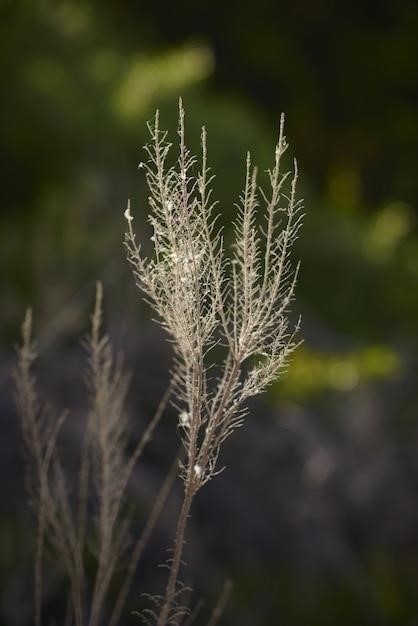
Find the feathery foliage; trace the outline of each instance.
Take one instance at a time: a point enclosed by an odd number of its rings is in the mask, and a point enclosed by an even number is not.
[[[98,283],[94,310],[91,320],[91,331],[85,342],[87,357],[87,379],[89,394],[89,408],[82,449],[76,503],[70,497],[68,485],[75,482],[67,479],[57,448],[57,438],[65,419],[65,413],[56,418],[40,401],[33,372],[35,351],[31,336],[32,318],[30,310],[26,315],[22,328],[22,343],[18,350],[18,362],[15,373],[16,397],[27,459],[27,488],[37,519],[37,536],[35,562],[34,609],[36,626],[42,626],[42,565],[45,542],[49,544],[56,559],[64,570],[69,582],[68,622],[80,626],[96,626],[101,623],[105,607],[109,616],[109,626],[115,626],[119,621],[133,577],[144,548],[155,525],[176,475],[177,463],[172,468],[158,493],[144,528],[127,559],[127,548],[130,542],[129,531],[130,522],[125,510],[127,486],[133,470],[162,415],[172,390],[168,390],[133,451],[127,456],[128,424],[124,407],[128,383],[128,378],[120,363],[114,359],[108,337],[102,334],[102,287]],[[113,605],[109,604],[108,593],[117,567],[127,560],[126,568]],[[92,582],[87,576],[85,561],[87,551],[93,545],[97,565]]]
[[[289,312],[295,289],[298,267],[292,265],[291,250],[302,222],[302,202],[296,198],[297,166],[295,160],[293,172],[281,172],[282,159],[287,147],[282,114],[274,165],[268,172],[269,188],[266,192],[257,185],[257,171],[247,154],[245,184],[237,206],[232,253],[228,254],[217,221],[211,186],[214,178],[208,165],[206,129],[202,127],[201,140],[202,153],[200,161],[187,147],[185,141],[184,109],[180,99],[178,131],[179,149],[175,165],[169,165],[171,147],[167,131],[161,130],[158,110],[152,123],[148,124],[151,140],[145,147],[148,161],[139,165],[144,169],[149,190],[150,222],[153,228],[153,258],[143,257],[132,226],[133,218],[129,203],[125,215],[128,222],[125,244],[136,282],[157,314],[173,345],[174,353],[173,386],[186,458],[181,470],[185,492],[179,518],[168,583],[156,622],[158,626],[177,623],[176,591],[186,524],[192,500],[199,489],[219,471],[217,463],[221,445],[234,430],[242,425],[248,398],[262,392],[277,378],[297,344],[295,337],[299,325],[292,327],[289,321]],[[218,344],[227,352],[223,363],[219,364],[220,375],[214,376],[211,355]],[[265,224],[257,227],[257,216],[261,209]]]

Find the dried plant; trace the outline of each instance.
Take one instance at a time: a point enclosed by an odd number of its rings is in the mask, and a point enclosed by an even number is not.
[[[61,415],[58,419],[54,419],[49,410],[41,405],[36,389],[36,382],[31,370],[36,354],[31,338],[32,314],[28,309],[22,327],[22,344],[18,352],[18,363],[14,374],[16,389],[16,403],[21,419],[21,427],[25,447],[27,468],[26,477],[26,485],[31,504],[35,511],[37,519],[35,562],[34,604],[35,622],[36,626],[41,626],[42,574],[42,563],[44,548],[45,531],[48,527],[51,542],[66,565],[74,597],[78,595],[78,586],[76,582],[74,559],[68,545],[65,515],[58,515],[58,502],[62,505],[63,492],[55,454],[56,440],[65,416]],[[50,485],[50,475],[54,472],[57,478],[57,491],[59,498],[55,501]]]
[[[148,622],[163,626],[179,623],[181,612],[177,601],[180,569],[187,521],[193,499],[201,487],[219,471],[218,460],[221,445],[234,430],[242,425],[248,398],[264,391],[279,375],[296,345],[297,322],[293,327],[289,321],[289,311],[294,295],[298,266],[294,267],[291,260],[291,250],[302,222],[302,202],[296,199],[297,166],[295,160],[293,172],[281,172],[282,158],[287,148],[282,115],[273,168],[268,171],[269,191],[265,192],[257,185],[257,171],[247,154],[244,190],[239,199],[234,227],[235,239],[231,256],[227,254],[211,195],[213,177],[207,163],[207,144],[205,127],[201,134],[202,153],[200,163],[185,145],[184,108],[179,102],[179,154],[174,166],[169,164],[172,145],[168,140],[167,132],[160,129],[158,112],[149,127],[151,142],[146,146],[147,160],[139,166],[144,169],[149,190],[150,222],[153,229],[152,239],[154,250],[152,258],[143,257],[133,229],[130,204],[125,212],[129,227],[125,237],[127,253],[137,284],[158,315],[159,321],[168,333],[174,349],[173,387],[186,459],[180,468],[184,484],[184,497],[178,520],[173,551],[165,593],[155,610],[148,613]],[[224,346],[225,357],[215,370],[214,355],[216,346]],[[259,226],[256,222],[261,204],[264,224]]]
[[[86,341],[89,397],[89,409],[81,456],[77,502],[74,507],[68,492],[66,476],[57,451],[57,438],[65,418],[65,414],[55,418],[51,411],[42,405],[36,390],[36,381],[32,372],[36,352],[31,337],[32,318],[30,310],[26,315],[22,328],[22,343],[18,350],[18,362],[15,373],[16,401],[20,416],[27,460],[27,487],[37,518],[34,597],[36,626],[41,626],[42,584],[42,565],[44,545],[47,540],[69,579],[69,610],[66,622],[80,626],[97,626],[102,620],[105,604],[110,612],[109,626],[114,626],[118,623],[133,576],[145,546],[155,525],[176,475],[177,463],[172,468],[158,493],[146,524],[128,559],[124,575],[113,606],[109,606],[108,593],[117,566],[126,561],[129,523],[124,511],[128,481],[167,404],[171,389],[164,395],[156,412],[133,451],[127,456],[128,424],[124,407],[128,381],[120,362],[115,361],[108,338],[102,334],[102,287],[98,283],[94,312],[91,319],[91,331]],[[97,563],[93,584],[89,585],[84,567],[87,545],[95,544]]]

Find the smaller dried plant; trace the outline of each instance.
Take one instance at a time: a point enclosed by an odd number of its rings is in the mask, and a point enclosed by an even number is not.
[[[22,343],[18,350],[18,363],[15,371],[16,401],[20,416],[27,463],[27,488],[37,519],[34,598],[35,625],[42,626],[42,577],[44,551],[47,546],[64,571],[68,580],[68,608],[64,623],[79,626],[98,626],[106,613],[108,626],[115,626],[119,621],[133,577],[144,548],[159,516],[177,472],[177,461],[173,466],[157,495],[140,537],[133,544],[129,536],[129,520],[125,514],[126,495],[129,479],[167,404],[170,389],[166,394],[133,451],[127,455],[128,424],[124,408],[128,379],[119,362],[115,361],[108,338],[102,334],[102,288],[98,283],[95,307],[91,320],[91,331],[86,341],[89,406],[82,448],[78,481],[67,479],[57,448],[57,439],[67,414],[56,416],[39,398],[33,367],[36,354],[32,338],[32,314],[28,311],[22,326]],[[122,581],[110,603],[109,592],[117,568],[124,564]],[[96,559],[96,566],[92,583],[86,572],[86,556],[88,552]],[[76,503],[68,487],[78,482]]]
[[[297,322],[293,327],[289,321],[289,313],[294,294],[298,269],[292,264],[291,251],[302,222],[302,202],[296,198],[297,168],[295,160],[293,172],[281,172],[282,159],[287,148],[282,115],[273,168],[268,171],[268,192],[258,186],[256,169],[247,154],[244,191],[240,194],[234,226],[234,242],[231,254],[226,252],[221,231],[218,227],[211,187],[213,180],[207,161],[206,130],[202,127],[201,140],[202,152],[200,162],[185,145],[184,109],[180,100],[178,133],[179,149],[175,165],[169,165],[171,145],[166,131],[160,129],[158,112],[149,127],[151,142],[145,146],[148,161],[139,165],[145,172],[150,194],[149,200],[154,252],[152,258],[144,257],[133,230],[130,204],[125,212],[129,227],[125,237],[127,253],[138,286],[158,315],[159,321],[168,333],[174,349],[173,388],[185,453],[181,474],[184,484],[184,497],[179,516],[166,590],[155,610],[148,612],[147,621],[158,626],[178,625],[182,610],[178,605],[179,577],[187,520],[193,500],[200,488],[218,472],[218,457],[222,443],[244,420],[247,399],[263,392],[279,375],[296,345]],[[225,357],[221,363],[214,362],[215,349],[223,346]],[[262,226],[257,223],[260,209],[263,217]]]

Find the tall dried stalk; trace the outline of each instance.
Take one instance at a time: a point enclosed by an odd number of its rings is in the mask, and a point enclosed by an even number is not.
[[[153,122],[148,124],[151,140],[145,147],[148,160],[139,166],[144,169],[149,190],[150,222],[153,228],[154,255],[149,259],[143,256],[133,231],[130,204],[125,212],[129,227],[125,237],[127,253],[137,284],[159,316],[159,320],[171,339],[174,351],[173,383],[186,459],[181,468],[184,490],[183,502],[180,510],[166,589],[159,611],[153,615],[156,625],[178,624],[179,608],[175,600],[187,522],[193,500],[199,489],[219,471],[217,463],[221,445],[232,432],[243,424],[247,399],[264,391],[279,375],[297,344],[295,338],[299,323],[292,328],[288,318],[298,271],[291,262],[291,250],[302,222],[302,202],[296,199],[297,167],[295,160],[293,172],[282,173],[281,164],[287,145],[284,135],[284,118],[282,114],[274,166],[268,173],[269,191],[265,192],[257,185],[257,172],[247,154],[244,192],[239,197],[234,228],[235,239],[232,255],[227,255],[211,197],[213,177],[207,164],[207,144],[205,127],[201,134],[202,153],[200,163],[185,145],[184,109],[180,100],[178,133],[179,149],[176,164],[168,165],[168,158],[172,145],[168,140],[167,132],[160,129],[158,110]],[[213,377],[213,349],[221,343],[227,355],[220,366],[220,375]],[[260,204],[264,205],[262,226],[256,225]],[[199,174],[192,173],[200,166]]]
[[[21,420],[21,425],[27,461],[27,487],[31,503],[35,511],[37,519],[37,534],[35,564],[34,604],[35,624],[41,625],[42,579],[42,560],[46,533],[48,530],[48,539],[66,570],[69,580],[71,598],[76,626],[82,626],[82,575],[77,542],[62,468],[56,452],[56,441],[65,418],[65,412],[56,419],[46,407],[42,405],[37,394],[35,378],[31,372],[36,353],[32,339],[32,315],[28,310],[22,326],[22,344],[18,352],[18,363],[14,374],[16,389],[16,401]]]

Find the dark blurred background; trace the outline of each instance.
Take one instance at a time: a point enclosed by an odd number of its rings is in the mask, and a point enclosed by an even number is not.
[[[352,3],[321,0],[198,3],[187,0],[155,3],[130,0],[3,0],[0,4],[1,157],[0,276],[2,292],[0,314],[1,506],[0,525],[0,624],[31,624],[31,555],[34,526],[24,492],[21,447],[11,385],[14,349],[26,305],[33,305],[38,341],[40,386],[50,400],[72,410],[62,445],[69,457],[76,448],[85,405],[79,337],[87,331],[96,279],[104,283],[107,327],[117,349],[123,351],[133,374],[130,405],[134,433],[143,429],[167,384],[170,350],[134,285],[122,250],[123,211],[130,196],[137,230],[146,234],[147,192],[137,167],[146,137],[146,122],[159,106],[163,125],[175,132],[178,96],[184,97],[190,146],[198,147],[200,124],[207,125],[210,161],[216,173],[215,188],[225,224],[233,218],[233,204],[242,186],[245,151],[250,148],[262,170],[270,166],[281,111],[286,112],[286,133],[301,170],[299,191],[306,203],[306,222],[295,253],[303,260],[294,312],[302,314],[303,346],[297,351],[286,374],[252,410],[245,427],[226,443],[222,460],[228,469],[198,495],[185,556],[196,599],[204,599],[203,620],[227,576],[236,584],[222,623],[232,626],[418,625],[418,292],[417,165],[418,129],[418,4],[413,0]],[[139,511],[145,512],[176,450],[175,414],[168,413],[133,481],[132,497]],[[157,591],[155,573],[172,536],[171,522],[181,490],[178,484],[149,548],[128,604],[136,609],[142,592]],[[61,621],[59,599],[64,583],[58,576],[46,584],[45,613]],[[128,610],[124,624],[139,623]]]

